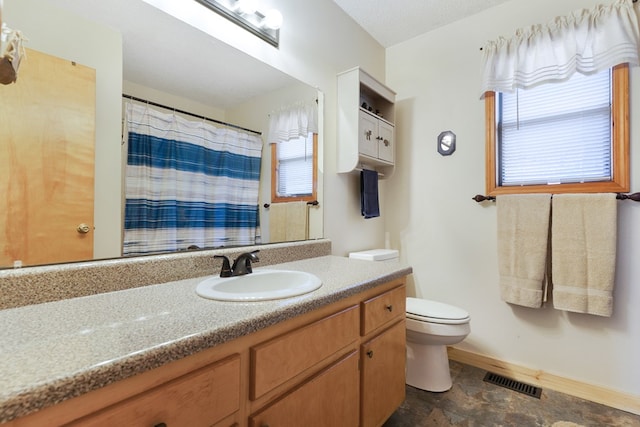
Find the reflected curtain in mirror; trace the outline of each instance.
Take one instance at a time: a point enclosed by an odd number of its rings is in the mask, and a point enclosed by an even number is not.
[[[233,130],[217,128],[203,121],[190,121],[176,115],[163,113],[148,107],[127,103],[126,107],[128,142],[125,195],[124,255],[132,255],[181,250],[194,246],[204,248],[260,244],[258,197],[262,144],[261,137]]]

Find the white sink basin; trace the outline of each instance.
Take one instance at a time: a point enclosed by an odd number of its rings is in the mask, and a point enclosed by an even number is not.
[[[251,274],[226,278],[216,277],[211,277],[199,283],[196,289],[198,295],[205,298],[224,301],[242,301],[247,302],[280,299],[300,295],[311,292],[322,286],[321,280],[316,276],[306,272],[286,270],[255,270]]]

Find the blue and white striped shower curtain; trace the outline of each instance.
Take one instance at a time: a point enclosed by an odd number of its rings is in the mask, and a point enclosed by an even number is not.
[[[176,115],[163,113],[142,105],[126,103],[126,121],[128,136],[128,156],[126,169],[125,192],[126,198],[123,255],[134,255],[181,250],[193,245],[203,248],[260,244],[258,195],[262,147],[261,137],[230,129],[219,129],[204,121],[190,121]]]

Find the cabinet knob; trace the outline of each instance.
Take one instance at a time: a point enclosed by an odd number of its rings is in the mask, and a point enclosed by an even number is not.
[[[84,223],[80,223],[77,228],[77,232],[81,234],[85,234],[89,232],[90,230],[90,226]]]
[[[385,139],[383,141],[384,145],[388,147],[390,144],[389,140]]]
[[[373,350],[370,350],[366,352],[366,354],[369,358],[373,358],[374,353]]]
[[[372,131],[371,130],[367,130],[366,132],[365,130],[365,136],[367,140],[371,140]]]
[[[385,309],[390,312],[392,312],[393,308],[393,307],[390,303],[390,305],[385,306]]]
[[[166,423],[162,422],[157,424],[153,427],[167,427]]]

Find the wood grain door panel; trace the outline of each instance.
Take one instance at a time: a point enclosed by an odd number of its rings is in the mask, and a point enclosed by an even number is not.
[[[95,107],[95,70],[81,65],[32,50],[27,50],[27,55],[21,66],[17,83],[0,87],[0,267],[10,267],[17,261],[31,265],[93,259]],[[89,225],[89,233],[83,234],[76,230],[80,223]]]

